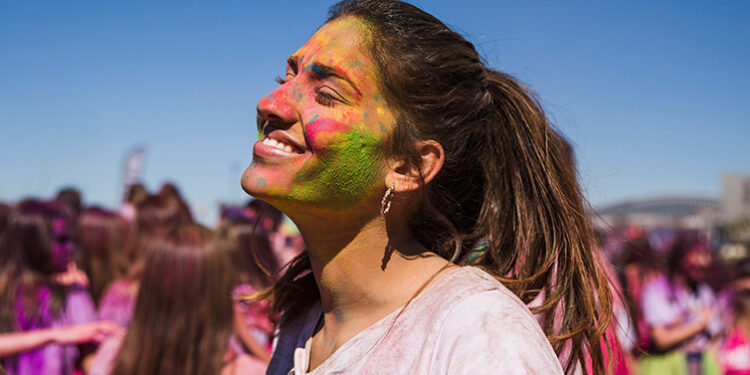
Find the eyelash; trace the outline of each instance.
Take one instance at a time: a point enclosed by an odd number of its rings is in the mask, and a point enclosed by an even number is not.
[[[327,93],[323,92],[319,89],[315,89],[316,98],[315,98],[317,102],[324,106],[330,107],[334,106],[337,100],[334,96]],[[279,76],[274,77],[274,81],[280,85],[282,85],[286,83],[285,79],[284,79]]]
[[[316,89],[315,92],[316,96],[315,98],[317,102],[324,106],[330,107],[334,106],[337,100],[335,97],[327,93],[320,91],[320,89]]]

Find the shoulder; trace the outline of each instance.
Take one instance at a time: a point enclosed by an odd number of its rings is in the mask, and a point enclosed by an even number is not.
[[[506,374],[546,374],[562,372],[559,362],[549,342],[531,313],[519,298],[494,278],[480,270],[474,269],[459,276],[465,280],[473,280],[473,285],[463,297],[452,304],[439,327],[437,342],[433,365],[438,372],[467,374],[502,368]]]

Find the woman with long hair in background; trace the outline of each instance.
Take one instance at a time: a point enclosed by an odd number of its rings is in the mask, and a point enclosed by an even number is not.
[[[66,344],[79,343],[75,339],[66,340],[59,335],[60,331],[51,329],[92,322],[96,317],[93,301],[84,286],[76,284],[68,285],[58,282],[57,276],[67,271],[72,258],[74,249],[69,224],[69,218],[60,207],[51,203],[28,200],[19,203],[9,214],[7,228],[0,238],[0,333],[9,334],[43,330],[50,335],[40,337],[17,336],[17,340],[29,340],[35,344],[28,345],[22,353],[4,358],[3,365],[10,374],[46,375],[73,374],[80,356],[78,347]]]
[[[96,304],[98,305],[106,289],[111,283],[125,275],[126,267],[124,258],[126,250],[134,233],[128,226],[127,222],[117,213],[98,207],[89,207],[82,212],[78,219],[75,240],[77,249],[75,258],[79,268],[87,275],[89,282],[89,289]]]
[[[178,225],[190,223],[190,217],[186,216],[183,208],[184,202],[179,201],[172,196],[158,194],[147,196],[140,201],[136,210],[136,237],[132,245],[126,246],[124,255],[125,261],[128,266],[124,276],[114,280],[104,292],[98,305],[98,314],[101,319],[114,321],[126,328],[129,324],[132,316],[139,285],[140,274],[143,268],[143,255],[147,244],[152,241],[163,237]]]
[[[156,238],[147,244],[144,255],[144,263],[133,318],[127,332],[116,336],[102,344],[93,361],[90,373],[95,375],[110,374],[122,375],[151,374],[194,374],[199,375],[256,373],[266,367],[263,363],[245,355],[235,355],[229,349],[229,341],[233,325],[233,312],[231,294],[235,279],[227,249],[209,229],[196,224],[187,224],[175,227],[161,238]]]
[[[258,102],[259,128],[263,135],[253,148],[253,161],[241,180],[247,193],[271,203],[292,219],[304,237],[307,249],[293,261],[268,294],[275,310],[282,313],[280,330],[268,374],[384,373],[395,374],[474,374],[500,371],[507,374],[543,374],[584,371],[590,357],[593,373],[604,373],[602,336],[611,318],[611,296],[608,279],[594,253],[595,241],[576,176],[560,143],[549,141],[555,135],[533,94],[516,80],[483,64],[473,45],[432,16],[402,1],[345,1],[332,7],[328,21],[289,59],[279,87]],[[558,319],[547,319],[541,328],[525,305],[544,290],[544,302],[532,310],[537,313],[561,311]]]

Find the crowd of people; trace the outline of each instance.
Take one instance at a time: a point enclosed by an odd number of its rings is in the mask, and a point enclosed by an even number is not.
[[[733,375],[750,374],[750,258],[726,261],[719,256],[710,232],[672,228],[657,228],[645,229],[634,225],[617,230],[609,228],[600,232],[602,250],[611,261],[616,271],[614,282],[620,285],[621,308],[616,313],[618,336],[630,361],[631,368],[642,375],[661,374],[718,374]]]
[[[214,229],[195,223],[188,206],[174,185],[167,183],[156,193],[150,193],[140,184],[131,186],[124,203],[119,211],[83,204],[79,193],[73,189],[62,189],[54,200],[26,199],[14,203],[0,205],[0,355],[2,367],[10,375],[115,374],[177,374],[181,373],[264,374],[269,360],[274,329],[278,317],[270,312],[267,302],[254,300],[254,295],[269,287],[281,268],[303,248],[300,236],[284,221],[282,213],[262,201],[252,200],[245,206],[223,206],[220,218]]]

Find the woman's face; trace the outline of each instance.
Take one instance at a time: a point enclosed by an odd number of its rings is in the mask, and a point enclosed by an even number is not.
[[[266,122],[259,140],[253,147],[253,160],[242,177],[242,187],[250,194],[286,208],[303,206],[338,209],[352,207],[382,194],[384,173],[378,160],[379,148],[386,134],[393,125],[394,118],[378,90],[376,71],[362,36],[366,31],[364,24],[354,18],[349,17],[330,22],[322,27],[296,52],[288,59],[285,75],[281,80],[279,87],[260,100],[258,110],[260,118]]]

